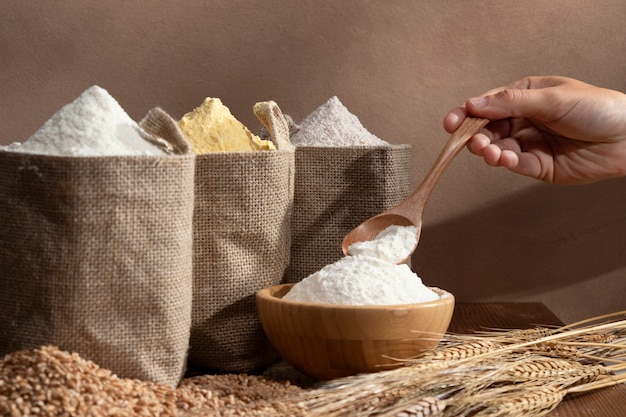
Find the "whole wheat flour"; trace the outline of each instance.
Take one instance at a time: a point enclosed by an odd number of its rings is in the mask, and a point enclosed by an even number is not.
[[[76,99],[59,110],[49,119],[30,137],[23,143],[16,142],[0,148],[0,150],[38,154],[72,156],[138,155],[161,155],[166,154],[163,150],[144,139],[140,133],[141,129],[135,121],[131,119],[115,99],[104,89],[98,86],[92,86],[86,90]]]
[[[423,284],[421,279],[406,264],[398,265],[394,262],[409,257],[416,243],[416,229],[412,226],[391,226],[382,232],[363,249],[355,250],[350,245],[348,252],[357,254],[344,257],[312,274],[295,284],[283,298],[287,300],[331,304],[358,305],[386,305],[409,304],[435,300],[440,296]]]
[[[365,146],[390,146],[390,144],[374,135],[364,128],[357,116],[349,112],[336,96],[333,96],[325,103],[319,107],[310,114],[301,122],[299,130],[291,136],[292,145],[301,146],[306,146],[315,147],[319,146],[336,147]]]

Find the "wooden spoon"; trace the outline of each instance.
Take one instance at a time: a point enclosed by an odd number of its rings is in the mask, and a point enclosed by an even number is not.
[[[408,198],[398,205],[387,210],[367,220],[355,228],[345,236],[342,245],[343,254],[348,255],[348,247],[356,242],[373,240],[380,232],[391,225],[408,226],[417,226],[417,241],[419,241],[421,231],[423,212],[426,203],[440,176],[473,135],[477,133],[488,123],[487,119],[467,117],[451,136],[434,164],[424,179],[417,188]],[[405,259],[397,263],[403,263]]]

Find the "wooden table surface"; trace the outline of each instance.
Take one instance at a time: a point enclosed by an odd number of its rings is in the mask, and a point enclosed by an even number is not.
[[[459,333],[469,333],[487,328],[512,329],[520,329],[544,325],[560,325],[564,324],[546,307],[540,303],[457,303],[449,331]],[[626,384],[568,397],[554,410],[548,416],[557,417],[626,417]]]

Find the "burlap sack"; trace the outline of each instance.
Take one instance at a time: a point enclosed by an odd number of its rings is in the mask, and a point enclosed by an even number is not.
[[[194,155],[184,153],[189,148],[173,120],[161,110],[155,109],[140,123],[147,129],[170,141],[175,154],[163,156],[131,156],[69,157],[0,152],[0,334],[0,354],[50,344],[78,353],[121,376],[177,385],[184,372],[191,318],[192,280],[192,239]]]
[[[394,145],[389,147],[297,147],[295,155],[296,165],[294,204],[292,223],[292,242],[291,251],[290,282],[297,282],[343,256],[341,245],[344,236],[351,230],[365,220],[403,201],[410,194],[411,150],[410,145]]]
[[[192,323],[189,357],[190,364],[224,372],[250,372],[263,367],[279,358],[263,331],[258,316],[254,297],[257,290],[282,283],[289,264],[291,215],[293,199],[294,152],[291,146],[281,146],[282,141],[275,141],[278,149],[274,151],[217,153],[198,155],[196,161],[196,177],[194,225],[194,285]]]

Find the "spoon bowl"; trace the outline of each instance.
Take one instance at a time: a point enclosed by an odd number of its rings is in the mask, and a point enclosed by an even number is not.
[[[400,264],[406,261],[414,251],[417,245],[421,231],[421,220],[418,225],[415,220],[410,218],[397,212],[386,211],[369,219],[358,226],[349,233],[345,238],[343,242],[342,247],[344,254],[348,256],[348,247],[354,243],[368,241],[375,239],[377,235],[388,227],[393,225],[400,226],[415,226],[417,229],[417,237],[415,245],[411,250],[408,256],[397,263]],[[345,241],[350,238],[348,243]]]
[[[487,119],[467,117],[451,136],[424,179],[411,195],[401,203],[365,221],[348,233],[343,239],[342,248],[344,254],[348,255],[348,249],[353,243],[373,240],[380,232],[392,225],[405,226],[415,226],[417,230],[417,240],[412,252],[416,249],[421,232],[423,211],[432,191],[441,175],[470,139],[488,123]],[[407,260],[403,259],[399,264]]]

